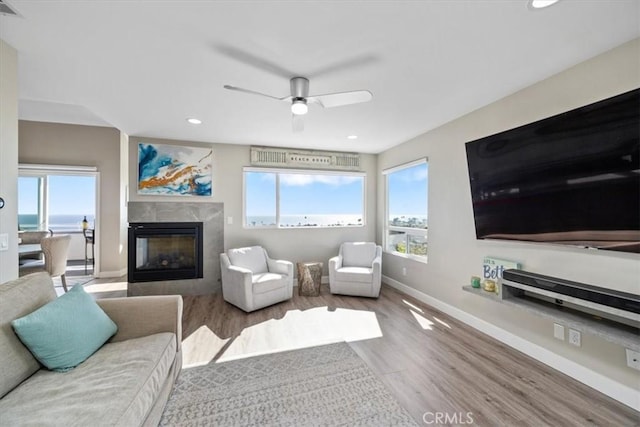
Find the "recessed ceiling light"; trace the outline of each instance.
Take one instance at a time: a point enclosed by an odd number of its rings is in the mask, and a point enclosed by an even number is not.
[[[534,9],[540,9],[548,7],[558,2],[560,0],[529,0],[528,4],[529,8]]]
[[[349,135],[348,134],[347,139],[354,140],[358,138],[358,136],[356,135]]]
[[[191,124],[197,125],[202,123],[202,121],[196,118],[187,118],[187,122]]]

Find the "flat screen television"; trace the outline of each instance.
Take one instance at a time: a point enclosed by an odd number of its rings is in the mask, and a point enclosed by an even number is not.
[[[477,239],[497,239],[552,243],[626,252],[640,253],[640,88],[570,111],[467,143],[466,150]]]

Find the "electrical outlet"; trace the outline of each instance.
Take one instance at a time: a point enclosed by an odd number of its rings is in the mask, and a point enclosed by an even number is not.
[[[233,225],[233,218],[232,216],[228,216],[227,219],[227,224],[229,225]]]
[[[581,333],[578,331],[570,328],[569,331],[569,343],[576,346],[580,347],[581,345]]]
[[[634,369],[640,370],[640,352],[629,349],[625,349],[626,351],[627,366]]]
[[[554,337],[557,339],[564,341],[565,339],[565,330],[564,326],[556,323],[554,323]]]
[[[407,275],[407,271],[406,267],[403,267],[402,270],[402,275],[405,276]]]

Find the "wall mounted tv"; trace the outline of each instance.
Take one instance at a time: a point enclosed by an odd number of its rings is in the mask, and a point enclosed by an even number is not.
[[[552,243],[635,253],[640,253],[640,88],[614,97],[532,123],[467,143],[466,149],[477,239],[498,239]]]

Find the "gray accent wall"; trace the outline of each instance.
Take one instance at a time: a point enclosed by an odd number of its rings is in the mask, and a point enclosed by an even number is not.
[[[96,223],[96,240],[97,276],[102,277],[118,277],[126,272],[126,240],[121,240],[127,225],[126,218],[125,188],[128,170],[121,163],[121,138],[126,139],[116,128],[24,121],[19,121],[19,163],[85,166],[95,166],[100,174]],[[81,193],[76,197],[84,197]]]
[[[289,260],[293,262],[308,261],[320,261],[324,263],[324,276],[328,274],[327,266],[329,258],[336,255],[340,244],[344,241],[374,241],[376,221],[376,175],[377,155],[361,154],[361,171],[366,173],[366,224],[362,227],[348,228],[290,229],[243,229],[243,167],[250,166],[250,147],[242,145],[222,144],[168,140],[139,136],[129,136],[129,153],[130,163],[129,200],[138,202],[161,201],[179,204],[186,203],[202,203],[219,202],[224,204],[224,249],[256,245],[264,246],[272,258]],[[137,194],[137,147],[140,142],[148,143],[208,147],[213,148],[213,197],[165,196],[141,195]]]
[[[578,348],[553,338],[553,322],[518,309],[501,305],[462,290],[462,286],[469,284],[470,276],[480,274],[483,256],[491,256],[521,262],[524,270],[633,293],[640,294],[640,259],[638,255],[538,244],[476,240],[464,143],[566,111],[640,87],[640,43],[637,39],[560,73],[384,152],[379,155],[377,172],[422,157],[429,158],[429,256],[427,264],[387,253],[383,257],[383,274],[387,277],[549,350],[590,370],[637,390],[640,383],[640,372],[627,367],[624,348],[589,334],[582,334],[582,346]],[[385,194],[382,180],[377,189],[379,219],[377,240],[381,242]]]

